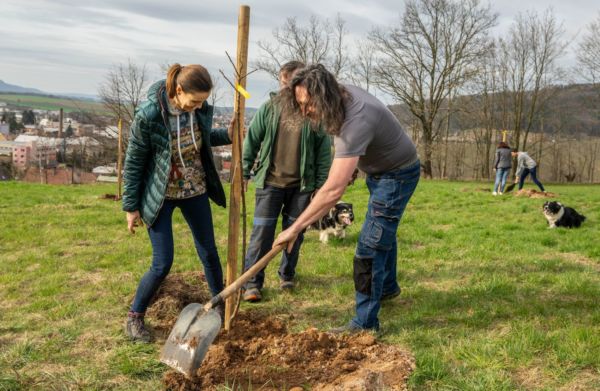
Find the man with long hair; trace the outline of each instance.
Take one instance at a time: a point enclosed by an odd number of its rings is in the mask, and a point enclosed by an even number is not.
[[[254,171],[254,181],[256,188],[255,207],[253,227],[248,250],[245,256],[245,268],[249,269],[269,251],[273,243],[277,222],[280,214],[284,229],[290,226],[308,205],[313,192],[325,183],[331,162],[331,151],[330,138],[319,126],[308,121],[298,112],[280,104],[281,98],[274,92],[268,101],[261,106],[254,117],[244,142],[243,153],[243,175],[247,182],[258,155],[258,163]],[[293,248],[283,254],[279,270],[280,289],[289,290],[295,286],[294,278],[303,236],[302,231]],[[261,300],[265,274],[263,269],[245,284],[243,299],[250,302],[257,302]],[[303,67],[303,62],[291,61],[283,65],[279,73],[280,88],[284,88],[295,71]]]
[[[353,332],[379,329],[378,314],[382,300],[390,299],[401,293],[396,277],[397,249],[396,232],[406,206],[415,190],[420,177],[420,164],[415,146],[403,129],[394,114],[378,99],[358,87],[339,84],[333,75],[318,63],[304,68],[296,72],[288,87],[280,92],[283,109],[296,110],[315,123],[324,124],[327,132],[334,136],[335,154],[327,180],[315,196],[307,208],[290,227],[283,231],[275,240],[274,245],[287,243],[288,249],[292,248],[300,233],[310,224],[322,216],[341,198],[356,166],[367,174],[366,182],[370,193],[367,212],[359,237],[354,258],[354,274],[356,314],[348,324],[330,331],[337,332]]]

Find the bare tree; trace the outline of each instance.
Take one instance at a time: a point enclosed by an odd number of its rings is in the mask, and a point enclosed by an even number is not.
[[[432,163],[433,143],[438,138],[444,114],[440,109],[444,101],[449,95],[450,91],[457,91],[478,72],[476,60],[489,50],[488,30],[496,24],[497,15],[492,12],[490,6],[481,6],[478,0],[407,0],[400,26],[386,29],[376,29],[371,32],[370,38],[377,47],[379,56],[375,72],[378,87],[409,107],[412,114],[417,118],[421,128],[421,141],[423,148],[423,164],[425,177],[432,177]]]
[[[261,52],[260,59],[254,63],[255,68],[265,71],[276,79],[281,66],[288,61],[295,60],[310,64],[322,63],[337,77],[342,75],[348,64],[348,59],[344,42],[347,32],[344,20],[338,15],[333,24],[327,19],[321,19],[313,15],[309,20],[307,25],[301,25],[295,17],[288,18],[283,25],[273,30],[273,40],[258,40],[258,46]]]
[[[462,110],[464,115],[468,117],[468,122],[469,126],[472,130],[476,146],[476,156],[478,160],[475,163],[474,167],[479,170],[475,171],[477,179],[481,174],[481,178],[489,178],[491,173],[491,167],[494,137],[494,132],[497,131],[498,115],[497,111],[498,107],[498,86],[499,78],[496,47],[494,46],[479,60],[479,67],[480,71],[469,85],[471,94],[460,99],[464,102]]]
[[[104,105],[112,114],[117,119],[121,119],[127,123],[132,123],[135,111],[139,104],[143,101],[148,82],[148,73],[145,65],[141,66],[129,60],[126,64],[117,64],[108,72],[104,81],[100,86],[99,91],[100,98]]]
[[[586,80],[594,84],[599,82],[600,74],[600,13],[595,21],[587,26],[587,31],[580,43],[578,44],[577,53],[578,71]]]
[[[368,40],[360,40],[356,46],[356,56],[351,61],[350,68],[348,74],[348,79],[354,84],[363,88],[368,92],[371,90],[374,83],[374,75],[376,55],[376,47]]]
[[[502,76],[502,86],[510,125],[513,129],[512,142],[516,148],[526,149],[528,136],[551,95],[554,90],[547,88],[561,77],[560,70],[557,66],[557,61],[564,53],[566,45],[560,40],[564,32],[562,26],[558,24],[551,10],[547,10],[541,18],[534,12],[518,15],[506,38],[500,40],[500,52],[499,59]]]

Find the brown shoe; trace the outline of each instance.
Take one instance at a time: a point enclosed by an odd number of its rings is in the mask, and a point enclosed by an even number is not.
[[[249,302],[259,302],[262,300],[262,296],[260,290],[257,288],[250,288],[245,291],[243,295],[243,300]]]

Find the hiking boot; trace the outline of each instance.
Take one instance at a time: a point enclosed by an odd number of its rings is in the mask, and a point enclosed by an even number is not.
[[[400,295],[401,291],[401,289],[398,290],[398,291],[391,293],[387,294],[383,294],[380,299],[381,302],[386,301],[388,301]]]
[[[126,327],[126,332],[129,337],[132,341],[136,341],[143,342],[147,343],[152,341],[152,335],[145,325],[144,318],[144,313],[138,313],[130,311],[128,315]]]
[[[287,291],[291,291],[295,286],[295,285],[294,281],[290,280],[289,281],[285,280],[281,280],[280,283],[279,288],[282,290]]]
[[[259,302],[262,300],[262,296],[260,290],[257,288],[249,288],[244,292],[243,296],[243,300],[249,302]]]

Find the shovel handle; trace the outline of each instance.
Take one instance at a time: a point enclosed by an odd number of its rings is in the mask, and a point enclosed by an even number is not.
[[[241,288],[243,285],[261,270],[266,267],[271,260],[288,245],[284,243],[273,248],[244,273],[236,280],[211,299],[204,307],[204,310],[207,311],[226,299]]]

